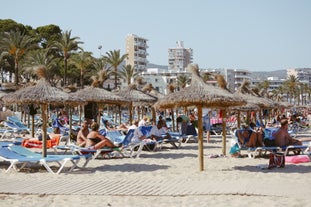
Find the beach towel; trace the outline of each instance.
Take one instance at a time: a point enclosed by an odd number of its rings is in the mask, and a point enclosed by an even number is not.
[[[23,139],[22,146],[29,148],[42,148],[43,144],[43,142],[39,140],[33,140],[25,139],[24,141]],[[52,148],[53,146],[57,146],[59,143],[60,139],[60,135],[54,135],[52,139],[48,140],[47,141],[47,148]]]

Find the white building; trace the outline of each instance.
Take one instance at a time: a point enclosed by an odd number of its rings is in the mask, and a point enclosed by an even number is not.
[[[191,74],[189,72],[181,71],[168,70],[164,69],[154,68],[148,68],[146,72],[142,72],[141,75],[147,83],[151,83],[154,88],[159,92],[165,95],[169,93],[168,92],[167,86],[172,83],[177,85],[177,77],[180,75],[184,75],[190,77],[191,77]]]
[[[176,70],[185,71],[185,70],[188,65],[189,64],[193,62],[193,50],[190,48],[186,49],[185,47],[184,49],[183,41],[176,41],[177,44],[175,48],[169,48],[168,51],[168,69],[171,70]]]
[[[148,46],[147,43],[148,40],[146,39],[133,34],[128,34],[126,38],[126,52],[128,56],[126,60],[126,64],[129,65],[133,66],[135,68],[136,72],[141,72],[146,71],[148,62],[147,59],[148,54],[147,51]]]

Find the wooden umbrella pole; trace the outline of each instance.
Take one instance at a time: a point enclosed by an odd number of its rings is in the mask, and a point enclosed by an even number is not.
[[[133,105],[131,101],[128,107],[129,107],[129,123],[132,124],[133,118]]]
[[[199,164],[200,162],[199,170],[202,171],[204,170],[204,159],[203,154],[204,156],[203,147],[203,131],[202,114],[202,105],[199,105],[197,106],[198,110],[198,143],[199,147],[198,145],[199,151]]]
[[[240,129],[241,123],[241,111],[240,110],[236,113],[238,113],[237,120],[237,129]]]
[[[172,107],[171,111],[172,125],[173,131],[177,131],[175,129],[175,121],[174,110]]]
[[[72,108],[70,105],[69,110],[69,137],[68,142],[70,145],[71,136],[72,122]]]
[[[32,133],[32,137],[34,137],[35,131],[35,125],[34,127],[35,123],[34,124],[35,120],[34,122],[35,115],[34,114],[30,115],[32,116],[32,131],[31,129]]]
[[[226,110],[224,109],[222,113],[222,151],[223,155],[226,155]]]
[[[47,155],[47,118],[46,120],[47,113],[46,115],[47,111],[47,106],[46,104],[42,104],[41,107],[42,113],[41,111],[43,123],[42,126],[42,133],[43,131],[42,140],[43,143],[42,148],[42,157],[46,157]]]

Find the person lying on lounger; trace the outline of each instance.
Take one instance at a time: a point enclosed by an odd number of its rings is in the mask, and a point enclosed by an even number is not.
[[[100,134],[99,135],[98,129],[99,131],[99,126],[95,121],[91,126],[91,131],[87,136],[86,144],[85,147],[87,147],[90,149],[99,149],[105,147],[112,147],[110,148],[116,147],[109,139],[104,136]]]
[[[59,127],[55,127],[54,126],[53,131],[54,132],[47,134],[47,140],[49,140],[55,137],[56,136],[60,136],[61,132]],[[22,138],[27,139],[30,141],[42,141],[42,137],[43,137],[42,133],[38,134],[37,136],[33,137],[29,136],[31,135],[25,136]]]
[[[156,125],[153,126],[150,132],[150,138],[156,141],[161,141],[159,140],[167,141],[172,140],[172,137],[170,135],[163,126],[163,122],[162,121],[158,121]],[[174,142],[172,141],[173,142],[169,142],[173,147],[177,149],[178,148]]]

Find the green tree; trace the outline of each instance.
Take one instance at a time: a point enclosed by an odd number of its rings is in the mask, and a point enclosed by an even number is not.
[[[286,88],[287,88],[290,98],[290,103],[292,103],[292,100],[295,96],[295,90],[298,85],[298,81],[299,82],[297,77],[293,75],[290,75],[286,81],[284,83]]]
[[[19,83],[19,63],[20,59],[22,59],[25,54],[31,50],[38,47],[38,45],[34,38],[21,32],[21,31],[17,30],[17,31],[4,32],[1,39],[0,40],[0,51],[4,51],[3,52],[8,54],[14,58],[15,84],[18,85]]]
[[[7,32],[14,31],[18,30],[24,33],[26,32],[26,27],[22,24],[20,24],[18,23],[13,20],[9,19],[0,19],[0,32]]]
[[[80,70],[80,85],[82,89],[84,86],[84,76],[88,68],[89,68],[93,61],[92,57],[90,52],[84,52],[83,50],[77,54],[75,54],[72,58],[70,62],[71,63],[78,69]]]
[[[258,85],[258,89],[260,90],[264,90],[263,91],[266,96],[268,96],[268,91],[270,84],[268,80],[264,80],[264,81],[259,83]]]
[[[55,85],[59,80],[59,77],[61,77],[61,74],[58,66],[59,60],[54,56],[50,54],[49,53],[48,49],[44,49],[42,48],[40,49],[34,50],[28,53],[25,58],[24,64],[24,70],[22,71],[27,78],[28,80],[33,74],[34,68],[38,66],[43,65],[46,67],[46,77],[49,81]]]
[[[106,56],[104,56],[104,60],[105,58],[107,62],[114,70],[115,82],[115,88],[117,88],[118,82],[117,83],[118,77],[117,78],[118,72],[118,66],[127,58],[128,54],[120,55],[120,50],[116,50],[112,51],[106,52]]]
[[[58,50],[63,58],[64,62],[64,72],[63,83],[65,87],[67,83],[67,78],[68,60],[72,52],[77,50],[80,49],[79,44],[83,44],[83,42],[77,40],[81,39],[78,37],[71,37],[71,31],[72,30],[63,32],[59,41],[55,41],[52,43],[51,48],[56,49]]]
[[[184,88],[188,85],[186,84],[190,84],[191,80],[185,75],[179,75],[177,78],[177,83],[178,87]]]
[[[127,85],[130,85],[133,81],[138,75],[140,73],[136,72],[135,73],[135,69],[134,67],[130,65],[126,65],[125,67],[124,65],[120,71],[118,71],[118,74],[121,78],[122,79],[126,81]]]
[[[35,30],[37,37],[39,40],[41,47],[46,48],[54,42],[57,41],[59,41],[61,36],[61,31],[60,27],[56,25],[51,24],[45,26],[37,27]]]

